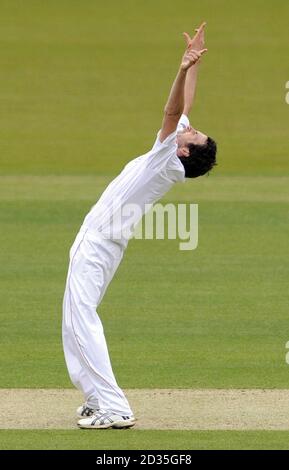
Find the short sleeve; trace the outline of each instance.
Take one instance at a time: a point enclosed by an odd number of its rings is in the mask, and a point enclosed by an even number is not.
[[[155,171],[160,171],[166,167],[167,174],[171,176],[176,181],[184,180],[185,174],[183,166],[180,161],[176,156],[177,148],[177,132],[180,132],[187,127],[191,125],[188,118],[184,113],[180,119],[176,130],[166,137],[166,139],[161,143],[159,139],[161,130],[157,133],[157,136],[151,151],[147,153],[145,159],[147,167]]]
[[[185,171],[184,167],[179,158],[175,155],[167,162],[166,169],[166,173],[169,178],[174,182],[184,182],[185,180]]]
[[[188,117],[184,114],[183,113],[178,123],[177,129],[166,138],[163,142],[160,142],[159,138],[160,136],[161,130],[158,131],[156,139],[152,148],[152,150],[156,150],[156,148],[163,145],[167,145],[176,138],[176,133],[180,132],[190,125],[190,123]]]
[[[173,183],[180,181],[184,181],[185,177],[185,173],[184,168],[176,153],[177,151],[176,131],[175,131],[165,139],[162,143],[157,139],[155,144],[152,150],[147,154],[146,158],[146,162],[147,168],[157,172],[162,172],[165,177]]]
[[[184,130],[185,128],[190,126],[190,123],[188,117],[184,114],[183,113],[178,123],[177,130],[177,132],[180,132]]]
[[[160,142],[159,136],[160,137],[161,130],[159,130],[157,134],[157,135],[156,139],[152,148],[154,151],[162,147],[166,147],[170,145],[175,142],[176,136],[176,130],[168,136],[166,138],[163,142]]]

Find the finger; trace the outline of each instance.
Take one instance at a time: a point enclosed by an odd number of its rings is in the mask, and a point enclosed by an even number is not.
[[[206,26],[206,22],[203,22],[198,29],[201,31],[203,31],[204,30]]]
[[[200,50],[196,50],[194,49],[189,52],[191,54],[195,54],[199,56],[201,56],[203,52],[203,51],[207,51],[207,49]]]
[[[200,51],[199,52],[200,55],[202,55],[208,51],[208,49],[206,48],[204,49],[203,49]]]
[[[195,30],[197,34],[196,33],[195,37],[199,37],[203,32],[206,26],[206,22],[204,22],[199,26],[200,27]]]
[[[188,45],[191,40],[191,38],[188,33],[184,32],[183,33],[183,34]]]
[[[195,52],[194,52],[190,54],[190,59],[194,62],[198,61],[201,56]]]

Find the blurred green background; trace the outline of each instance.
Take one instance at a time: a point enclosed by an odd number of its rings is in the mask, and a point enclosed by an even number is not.
[[[162,111],[183,50],[182,31],[191,32],[201,21],[206,20],[208,53],[201,66],[196,102],[191,118],[193,124],[216,139],[219,145],[218,167],[210,176],[175,187],[165,198],[166,202],[199,203],[200,240],[198,250],[180,253],[177,241],[131,241],[127,254],[99,310],[103,320],[116,375],[122,387],[288,388],[289,378],[285,344],[289,340],[288,317],[288,293],[289,147],[288,136],[289,106],[285,102],[285,84],[289,79],[288,44],[289,4],[287,0],[249,0],[229,2],[224,0],[180,1],[165,0],[138,2],[128,0],[104,2],[88,0],[0,1],[1,72],[0,77],[0,205],[1,387],[70,387],[61,347],[61,306],[68,260],[68,250],[85,215],[107,184],[126,162],[150,149],[162,119]],[[216,438],[220,447],[225,438]]]
[[[183,30],[191,32],[203,19],[207,21],[207,43],[209,53],[203,62],[195,108],[192,117],[194,125],[215,138],[220,146],[218,173],[227,174],[288,175],[288,121],[289,107],[285,103],[285,84],[289,76],[288,47],[288,30],[289,4],[287,0],[247,0],[240,2],[223,0],[181,1],[163,0],[139,2],[131,0],[103,2],[96,0],[28,0],[24,1],[1,0],[0,30],[1,52],[0,97],[1,101],[0,144],[1,172],[23,174],[100,174],[115,173],[129,159],[148,150],[160,125],[163,108],[183,50]]]

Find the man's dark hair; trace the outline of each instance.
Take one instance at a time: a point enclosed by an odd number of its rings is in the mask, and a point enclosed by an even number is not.
[[[207,173],[217,164],[216,162],[217,144],[212,138],[208,137],[206,144],[202,145],[189,144],[188,146],[190,154],[188,157],[179,157],[179,158],[183,165],[185,170],[185,177],[190,178],[194,178],[198,177]]]

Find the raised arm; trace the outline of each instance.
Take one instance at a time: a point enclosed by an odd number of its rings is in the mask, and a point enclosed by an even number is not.
[[[164,115],[160,137],[160,141],[163,142],[167,136],[174,132],[176,128],[181,115],[182,115],[184,108],[184,92],[187,74],[188,70],[199,61],[200,57],[208,50],[206,49],[196,51],[190,47],[188,47],[184,54],[176,77],[174,82],[164,111]]]
[[[199,61],[189,69],[187,73],[186,81],[185,86],[184,103],[184,107],[183,114],[189,116],[191,110],[194,102],[197,80],[198,71],[200,63]],[[184,33],[186,44],[188,49],[193,49],[197,51],[203,50],[205,46],[205,30],[206,24],[204,21],[196,31],[196,33],[192,39],[188,33]]]

